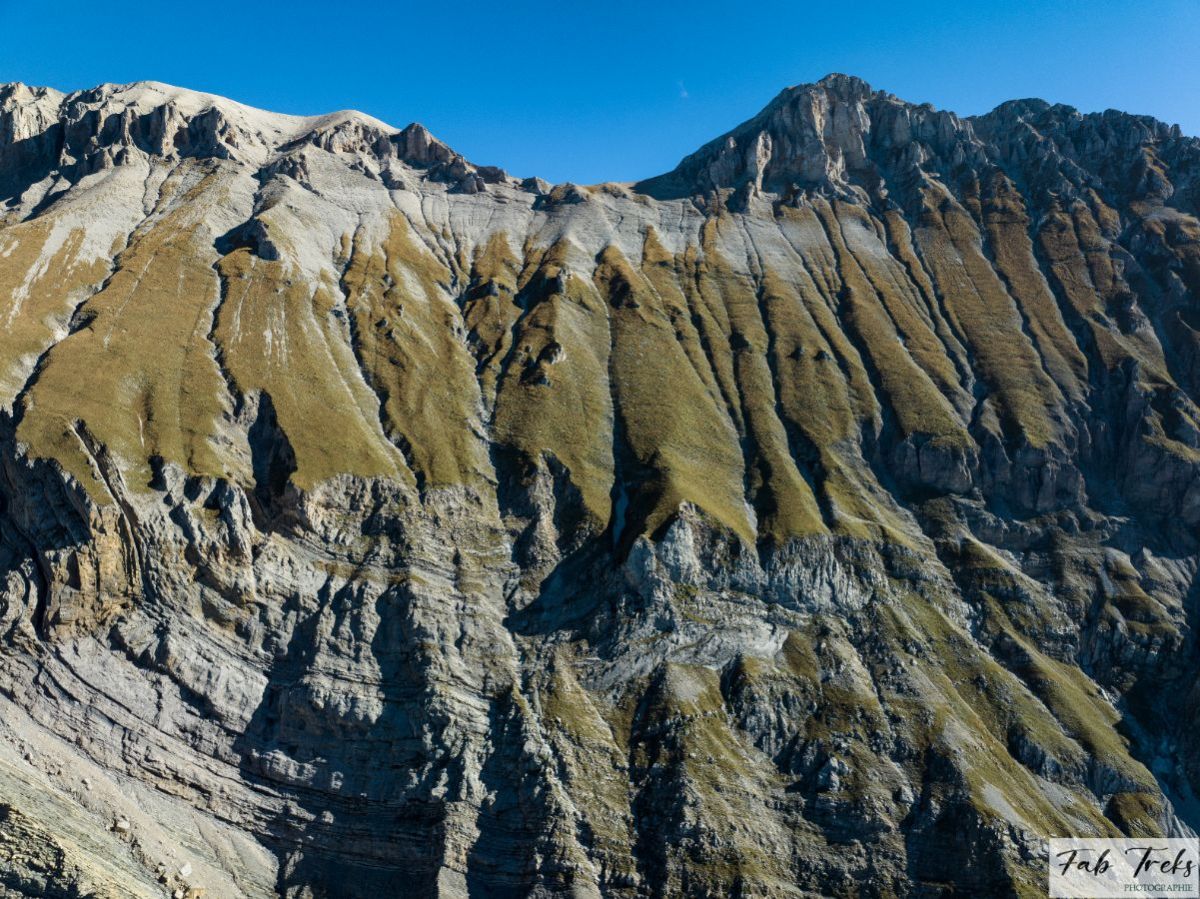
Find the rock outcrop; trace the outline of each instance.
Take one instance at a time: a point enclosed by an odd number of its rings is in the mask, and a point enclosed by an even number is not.
[[[1041,896],[1046,836],[1193,834],[1200,825],[1197,654],[1200,472],[1200,141],[1148,118],[1018,100],[974,119],[913,105],[838,74],[782,93],[756,117],[686,158],[674,172],[633,185],[553,186],[468,162],[416,124],[399,131],[357,112],[297,119],[150,82],[67,94],[15,84],[0,88],[0,895],[266,897],[489,896]]]

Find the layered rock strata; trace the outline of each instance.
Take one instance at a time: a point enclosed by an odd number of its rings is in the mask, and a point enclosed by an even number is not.
[[[419,896],[1041,896],[1047,835],[1191,835],[1200,824],[1197,659],[1200,454],[1200,142],[1147,117],[1017,101],[972,119],[905,102],[843,75],[784,91],[757,116],[685,159],[674,172],[636,184],[550,185],[468,162],[415,124],[399,131],[355,112],[296,119],[149,82],[68,94],[10,84],[0,94],[0,895],[326,897]]]

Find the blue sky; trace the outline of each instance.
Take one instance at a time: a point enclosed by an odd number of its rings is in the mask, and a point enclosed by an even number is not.
[[[216,93],[276,111],[309,114],[355,107],[398,126],[419,120],[470,160],[556,181],[634,180],[671,169],[679,158],[758,111],[784,86],[815,80],[834,70],[853,74],[902,97],[967,114],[984,112],[1006,99],[1039,96],[1090,111],[1113,107],[1155,115],[1200,136],[1200,0],[925,2],[760,2],[733,0],[672,3],[471,2],[389,2],[186,4],[124,0],[117,5],[61,0],[49,8],[26,0],[0,0],[0,78],[73,90],[108,81],[158,80]]]

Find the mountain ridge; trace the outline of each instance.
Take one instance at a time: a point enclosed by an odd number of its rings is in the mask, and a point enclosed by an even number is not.
[[[876,99],[898,104],[906,108],[944,114],[966,123],[980,123],[1015,110],[1033,113],[1054,112],[1061,116],[1089,119],[1116,117],[1140,122],[1152,131],[1159,132],[1164,128],[1169,136],[1176,139],[1197,140],[1196,136],[1184,136],[1178,125],[1171,125],[1148,115],[1136,114],[1113,109],[1081,114],[1076,107],[1032,97],[1004,101],[989,112],[962,117],[948,110],[940,111],[930,103],[906,101],[886,91],[876,90],[857,76],[831,73],[814,82],[797,84],[785,88],[755,116],[684,157],[681,164],[711,148],[715,148],[728,137],[762,118],[778,105],[805,92],[831,88],[842,93],[842,103],[852,99]],[[387,123],[359,110],[347,109],[316,115],[303,115],[275,113],[215,94],[196,91],[152,80],[108,84],[66,93],[50,87],[26,85],[20,82],[0,84],[0,92],[10,97],[24,91],[38,97],[56,98],[60,104],[89,97],[111,97],[122,96],[140,103],[146,93],[154,93],[176,102],[185,98],[191,106],[198,100],[218,109],[224,104],[258,119],[290,120],[314,131],[343,119],[358,119],[378,130],[393,134],[411,129],[423,131],[434,141],[445,146],[420,123],[415,121],[402,128]],[[673,174],[674,170],[633,183],[652,182]],[[603,180],[591,186],[624,183]],[[536,173],[524,180],[537,179]],[[295,134],[293,140],[307,135]]]

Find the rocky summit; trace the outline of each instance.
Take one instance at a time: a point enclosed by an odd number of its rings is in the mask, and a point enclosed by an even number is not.
[[[0,87],[0,895],[52,897],[900,897],[1045,895],[1047,836],[1195,835],[1200,795],[1200,141],[1151,118],[1022,100],[967,119],[836,76],[781,92],[761,113],[683,160],[673,172],[634,184],[554,185],[468,162],[417,124],[398,130],[356,112],[292,118],[152,82],[67,93],[15,84]]]

